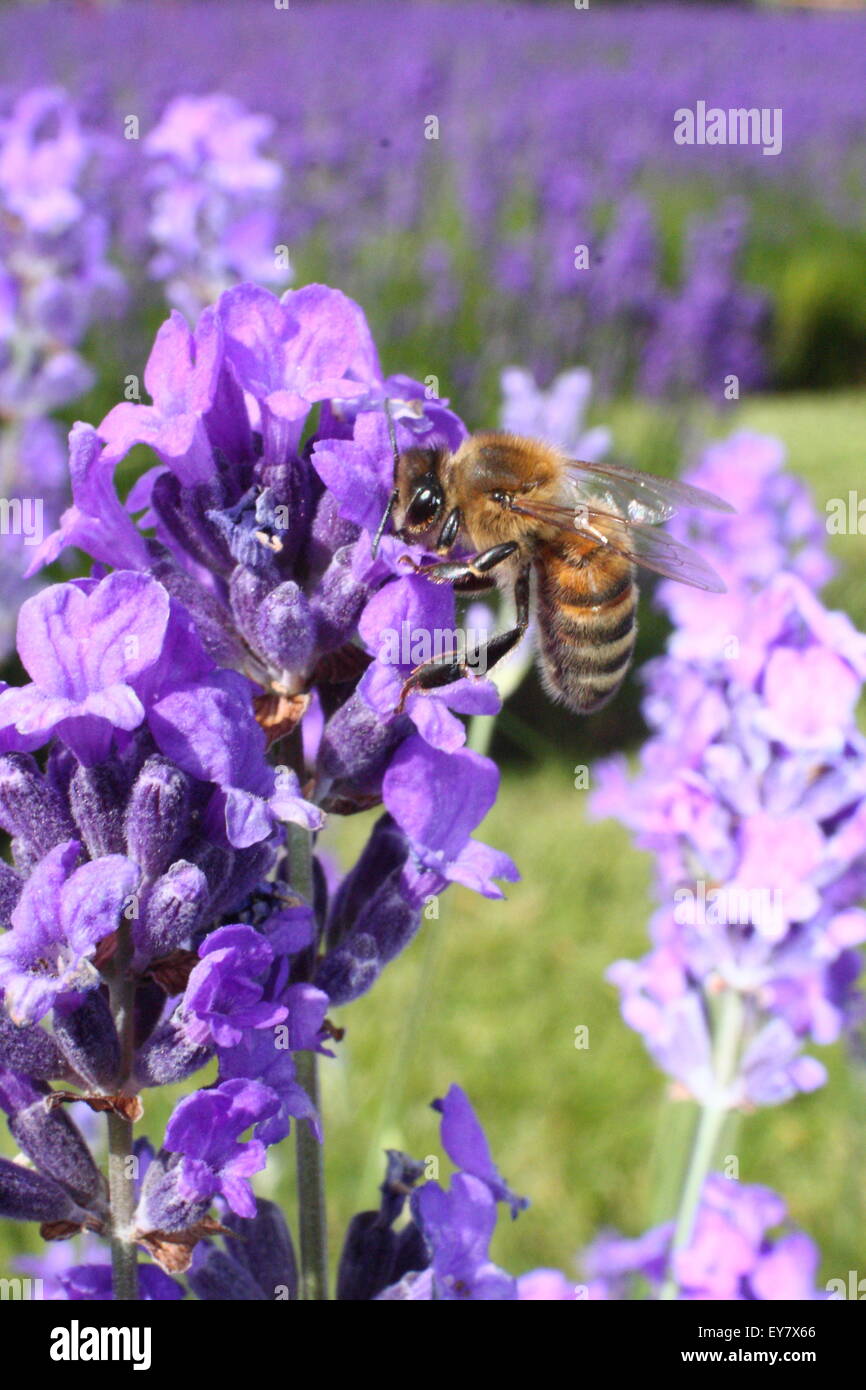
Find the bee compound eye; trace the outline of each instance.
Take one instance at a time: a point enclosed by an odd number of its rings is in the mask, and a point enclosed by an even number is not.
[[[423,484],[414,494],[407,510],[407,524],[412,527],[419,527],[426,526],[435,521],[442,507],[442,492],[438,485]]]

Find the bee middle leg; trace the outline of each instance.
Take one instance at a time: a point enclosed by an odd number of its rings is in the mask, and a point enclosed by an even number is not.
[[[506,656],[517,644],[525,634],[529,621],[529,567],[524,567],[519,572],[515,582],[514,595],[517,612],[515,625],[511,629],[488,638],[463,657],[455,652],[422,664],[413,671],[402,687],[397,713],[401,713],[410,694],[414,691],[424,691],[439,688],[455,682],[468,675],[488,670]],[[487,579],[483,572],[477,575],[471,572],[457,577],[454,586],[465,592],[491,585],[477,582]],[[514,551],[510,547],[500,546],[493,549]]]

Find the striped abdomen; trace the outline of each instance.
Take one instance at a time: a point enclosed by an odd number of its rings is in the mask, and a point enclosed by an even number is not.
[[[622,682],[632,658],[636,637],[637,590],[634,564],[583,537],[563,535],[542,546],[535,558],[537,619],[539,628],[540,672],[547,693],[581,714],[598,709],[614,695]]]

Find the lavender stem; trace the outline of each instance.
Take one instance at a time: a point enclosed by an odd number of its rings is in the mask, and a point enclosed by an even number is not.
[[[302,1300],[327,1300],[327,1236],[323,1152],[322,1146],[306,1121],[298,1121],[296,1128],[297,1181],[299,1213],[300,1278],[299,1293]],[[318,1110],[320,1102],[318,1078],[318,1058],[314,1052],[301,1052],[296,1055],[297,1080],[305,1089]]]
[[[672,1269],[675,1254],[688,1247],[691,1240],[704,1183],[712,1167],[720,1136],[729,1113],[725,1092],[736,1072],[742,1034],[744,1011],[742,998],[735,990],[727,989],[724,994],[719,1012],[714,1057],[714,1067],[717,1101],[702,1108],[679,1204],[671,1247],[669,1273],[659,1295],[660,1300],[669,1301],[677,1297],[678,1285]]]
[[[115,1301],[135,1301],[139,1298],[136,1243],[132,1237],[136,1202],[135,1191],[135,1161],[133,1153],[133,1121],[117,1113],[108,1112],[109,1153],[108,1165],[111,1220],[112,1283]],[[134,1044],[134,1001],[135,987],[129,971],[133,952],[130,922],[122,918],[118,933],[117,951],[110,967],[109,984],[109,1001],[122,1050],[119,1089],[128,1077]]]
[[[323,1147],[306,1121],[297,1121],[296,1127],[297,1192],[299,1213],[299,1249],[300,1263],[299,1296],[305,1300],[323,1301],[328,1297],[328,1269],[327,1228]],[[301,826],[291,825],[287,828],[292,888],[308,902],[312,902],[312,845],[310,833]],[[303,1086],[316,1109],[320,1114],[320,1097],[317,1053],[310,1051],[296,1053],[296,1073],[298,1082]]]

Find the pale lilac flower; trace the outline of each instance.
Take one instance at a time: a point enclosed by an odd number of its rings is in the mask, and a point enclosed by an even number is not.
[[[586,368],[574,368],[558,375],[546,391],[539,389],[530,371],[514,366],[504,370],[501,377],[502,403],[500,410],[500,425],[502,429],[516,434],[537,438],[560,448],[571,457],[589,462],[600,461],[610,449],[611,432],[605,427],[585,428],[585,417],[592,389],[592,375]]]

